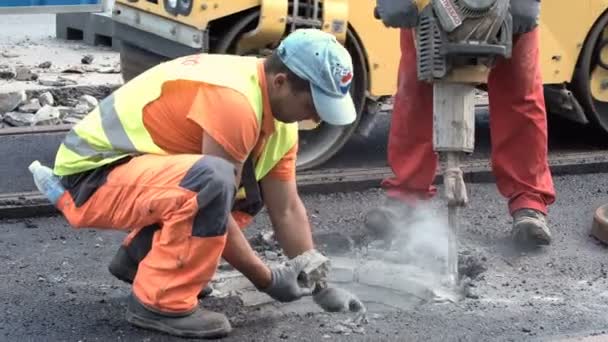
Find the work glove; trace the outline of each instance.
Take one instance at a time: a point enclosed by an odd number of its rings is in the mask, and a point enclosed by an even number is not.
[[[520,34],[532,31],[532,30],[538,26],[541,2],[540,0],[510,0],[510,9],[512,17],[513,27],[513,34]]]
[[[418,20],[418,9],[415,0],[376,0],[376,6],[374,10],[374,17],[381,20],[386,27],[401,28],[411,28],[416,27]]]
[[[341,288],[327,287],[313,294],[313,299],[323,310],[330,312],[356,312],[365,311],[365,307],[361,301],[353,294]]]
[[[306,266],[306,262],[298,261],[301,259],[292,259],[281,265],[275,266],[270,268],[271,272],[271,284],[266,288],[257,288],[261,291],[267,294],[274,299],[281,302],[289,302],[297,300],[304,296],[311,295],[312,293],[312,289],[300,286],[298,282],[298,276]]]

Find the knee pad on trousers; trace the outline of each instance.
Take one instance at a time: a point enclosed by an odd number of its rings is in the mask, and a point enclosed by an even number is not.
[[[204,156],[192,166],[180,184],[182,187],[198,193],[197,198],[199,210],[194,219],[192,236],[201,237],[211,237],[224,235],[226,230],[226,225],[236,193],[237,188],[235,181],[236,169],[233,164],[221,158],[213,156]]]

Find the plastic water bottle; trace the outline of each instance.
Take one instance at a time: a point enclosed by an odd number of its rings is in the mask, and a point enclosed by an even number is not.
[[[40,192],[46,196],[53,205],[55,205],[60,197],[65,191],[65,189],[61,183],[59,177],[53,174],[53,171],[48,167],[44,166],[37,160],[30,164],[28,168],[32,174],[35,184]]]

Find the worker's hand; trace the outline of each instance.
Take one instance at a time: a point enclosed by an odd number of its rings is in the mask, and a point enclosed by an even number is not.
[[[520,34],[532,31],[532,30],[538,26],[541,5],[540,0],[511,0],[510,2],[513,25],[513,34]]]
[[[418,20],[418,9],[414,0],[376,0],[376,7],[374,10],[374,16],[378,19],[382,20],[385,26],[397,28],[411,28],[416,27]]]
[[[291,259],[286,264],[276,266],[270,268],[271,272],[271,284],[266,288],[258,290],[264,292],[274,299],[281,302],[289,302],[297,300],[304,296],[312,294],[312,289],[301,287],[298,283],[298,276],[305,267],[307,263],[300,261],[302,259]]]
[[[313,295],[313,301],[326,311],[331,312],[358,312],[365,311],[365,307],[361,301],[353,294],[341,288],[330,287],[323,289]]]

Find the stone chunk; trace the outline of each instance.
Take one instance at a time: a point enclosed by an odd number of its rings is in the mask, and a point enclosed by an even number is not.
[[[38,75],[30,70],[29,68],[25,67],[17,67],[16,72],[15,79],[19,81],[33,81],[38,79]]]
[[[0,93],[0,114],[6,113],[12,111],[22,104],[28,98],[24,90],[20,91],[13,92],[7,93]]]
[[[33,123],[35,114],[28,113],[14,112],[9,112],[4,115],[3,120],[10,125],[16,127],[31,126]]]
[[[0,79],[3,79],[8,80],[12,79],[16,76],[16,72],[14,68],[10,66],[6,65],[1,65],[0,68]]]
[[[19,111],[21,112],[30,113],[35,113],[42,108],[38,99],[31,99],[24,104],[19,107]]]
[[[53,95],[49,92],[43,92],[38,98],[40,105],[43,106],[48,105],[53,106],[54,104],[54,100]]]
[[[35,115],[34,122],[35,125],[54,124],[58,124],[60,121],[60,112],[57,108],[47,105],[38,110]]]

